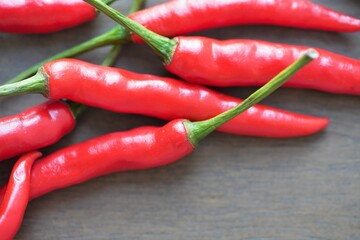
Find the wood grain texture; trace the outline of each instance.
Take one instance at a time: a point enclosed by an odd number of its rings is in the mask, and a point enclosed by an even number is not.
[[[267,139],[227,135],[223,133],[214,133],[201,144],[196,152],[172,165],[151,170],[113,174],[95,179],[79,185],[53,192],[30,202],[21,228],[16,239],[70,239],[74,240],[97,239],[244,239],[296,239],[315,240],[336,239],[353,240],[360,239],[360,97],[337,95],[308,90],[294,89],[281,89],[263,102],[268,105],[302,113],[331,118],[331,125],[323,132],[312,136],[292,139]],[[115,24],[101,14],[97,19],[78,28],[47,35],[18,35],[0,34],[0,81],[3,82],[39,60],[110,29]],[[360,33],[338,33],[265,26],[240,26],[203,31],[195,34],[221,39],[246,38],[319,47],[355,58],[360,59]],[[47,154],[65,146],[113,131],[119,131],[145,125],[162,125],[163,121],[140,116],[114,113],[92,108],[79,118],[77,129],[56,144],[42,151]],[[160,63],[145,45],[128,45],[119,58],[116,66],[134,71],[169,76]],[[29,106],[45,101],[41,96],[22,96],[13,98],[0,99],[1,108],[0,116],[15,114]],[[356,0],[316,0],[320,4],[360,18],[360,2]],[[109,48],[104,48],[82,55],[81,59],[99,64]],[[256,88],[228,88],[217,90],[239,97],[245,97]],[[0,184],[6,182],[14,160],[0,162]],[[126,12],[131,3],[127,0],[114,3],[117,9]],[[146,6],[152,6],[165,0],[148,0]]]

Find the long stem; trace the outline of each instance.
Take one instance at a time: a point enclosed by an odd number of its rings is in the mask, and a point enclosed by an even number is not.
[[[110,66],[114,65],[117,58],[119,54],[123,48],[123,45],[121,44],[115,44],[117,45],[113,45],[111,50],[108,53],[103,61],[101,65],[106,66]]]
[[[66,50],[59,53],[55,55],[41,61],[25,70],[3,84],[8,84],[20,81],[31,76],[35,74],[42,65],[47,62],[62,58],[72,57],[91,50],[101,47],[113,44],[118,44],[125,43],[130,41],[130,36],[128,32],[121,26],[116,26],[110,30],[105,33],[94,38],[86,41]],[[132,6],[129,11],[129,14],[138,11],[142,6],[145,0],[133,0]],[[104,1],[107,5],[115,1],[113,0],[109,0],[108,1]]]
[[[4,84],[6,84],[18,82],[35,74],[42,65],[46,63],[57,59],[75,56],[93,49],[113,44],[120,44],[129,41],[129,35],[123,27],[118,26],[105,33],[92,39],[91,39],[66,50],[48,58],[32,66],[11,79]]]
[[[113,45],[111,50],[108,53],[102,63],[103,66],[112,66],[115,64],[116,60],[120,53],[123,48],[123,44],[117,44]],[[87,106],[76,102],[70,101],[66,101],[66,102],[70,108],[74,117],[77,118],[81,113],[87,109]],[[129,15],[130,14],[139,10],[142,6],[144,2],[144,0],[133,0],[133,2],[129,11]]]
[[[83,0],[90,4],[111,18],[118,23],[122,25],[127,29],[135,33],[141,37],[155,52],[162,60],[166,64],[170,63],[175,49],[178,42],[174,39],[171,39],[164,37],[149,30],[140,24],[128,18],[124,15],[112,8],[105,4],[99,0]]]
[[[188,131],[189,141],[195,146],[204,138],[212,132],[217,128],[235,117],[241,113],[245,111],[265,98],[277,89],[294,75],[298,71],[303,67],[318,57],[318,52],[310,48],[307,52],[296,61],[281,72],[266,84],[252,94],[241,103],[233,108],[230,109],[210,119],[201,121],[194,122],[186,121],[185,125]]]
[[[122,26],[117,26],[108,32],[88,41],[85,42],[65,51],[47,59],[35,65],[31,68],[20,74],[8,82],[4,85],[0,87],[0,96],[13,95],[17,95],[27,93],[38,93],[42,94],[46,96],[46,88],[47,76],[41,71],[36,72],[43,64],[49,61],[61,58],[80,53],[86,51],[90,48],[93,48],[99,46],[108,45],[112,43],[116,43],[113,47],[109,54],[104,61],[102,65],[109,66],[113,64],[116,58],[122,47],[120,43],[123,43],[124,39],[128,39],[129,35]],[[144,1],[145,0],[134,0],[131,8],[129,13],[131,13],[140,9]],[[32,74],[37,73],[32,77],[22,80]]]
[[[33,76],[24,80],[0,86],[0,96],[4,96],[17,95],[34,93],[41,94],[47,97],[47,77],[44,72],[40,70]],[[120,44],[115,44],[107,55],[102,64],[105,66],[109,66],[113,65],[123,46]],[[74,112],[74,116],[76,116],[78,111],[76,109]]]
[[[105,3],[105,4],[109,5],[116,1],[117,0],[103,0],[101,1]]]

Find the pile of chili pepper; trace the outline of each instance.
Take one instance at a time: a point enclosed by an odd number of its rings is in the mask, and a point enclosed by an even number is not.
[[[18,182],[10,182],[0,189],[1,209],[5,209],[0,213],[3,220],[0,224],[0,229],[11,239],[19,227],[28,199],[32,199],[54,190],[83,182],[89,179],[114,172],[151,168],[166,165],[178,160],[192,152],[200,142],[217,128],[235,117],[263,99],[278,88],[287,80],[293,76],[296,72],[318,56],[316,50],[308,50],[303,56],[242,102],[234,107],[224,112],[206,120],[192,122],[186,119],[176,119],[171,121],[163,127],[142,127],[124,132],[113,133],[86,141],[82,143],[65,148],[35,162],[30,172],[31,163],[23,172],[26,177]],[[40,156],[36,151],[33,155],[24,155],[24,159],[19,159],[19,165],[23,165],[22,161],[28,161],[33,162],[35,158]],[[22,171],[15,166],[13,175]],[[18,199],[20,195],[24,199],[19,202],[13,199]],[[20,177],[12,177],[19,181]],[[16,221],[12,219],[16,215]]]
[[[0,31],[15,33],[48,33],[75,26],[95,18],[97,9],[124,26],[117,26],[104,34],[51,57],[29,68],[0,87],[0,96],[5,96],[34,93],[41,94],[51,100],[16,115],[0,118],[0,161],[24,154],[16,163],[8,183],[0,189],[0,231],[8,234],[5,239],[11,239],[19,228],[28,201],[51,191],[79,183],[95,177],[114,172],[150,168],[169,164],[190,153],[202,139],[215,130],[235,134],[273,138],[297,137],[313,134],[328,126],[328,119],[293,113],[256,104],[289,79],[285,86],[315,89],[335,93],[360,95],[360,61],[319,49],[307,51],[308,47],[287,45],[253,40],[229,40],[221,41],[204,37],[178,36],[183,34],[210,28],[246,24],[269,24],[312,29],[349,32],[360,30],[360,20],[342,14],[307,1],[251,1],[221,0],[209,1],[174,0],[132,14],[127,18],[107,5],[113,1],[87,0],[82,1],[28,1],[26,6],[0,1],[0,16],[5,20],[0,23]],[[75,127],[75,119],[85,108],[85,104],[117,112],[139,114],[160,118],[171,122],[162,127],[143,127],[123,132],[113,133],[65,148],[35,161],[42,154],[32,151],[53,144]],[[132,72],[124,69],[108,67],[113,64],[121,48],[119,44],[131,41],[140,44],[142,40],[152,48],[162,61],[166,69],[189,83],[176,79]],[[264,86],[244,100],[222,94],[197,84],[216,86]],[[115,45],[101,66],[78,60],[68,58],[104,45]],[[142,1],[134,1],[134,9],[139,8]],[[67,16],[55,13],[66,12]],[[309,66],[303,67],[316,58]],[[51,21],[43,21],[50,16]]]

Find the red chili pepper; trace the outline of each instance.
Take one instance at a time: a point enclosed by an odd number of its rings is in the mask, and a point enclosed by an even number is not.
[[[142,127],[124,132],[113,133],[62,149],[36,162],[33,167],[31,174],[31,182],[30,199],[37,197],[54,190],[83,182],[92,178],[117,171],[136,170],[162,166],[173,162],[192,152],[199,142],[218,127],[260,101],[276,89],[298,70],[317,56],[316,52],[310,51],[301,58],[237,106],[213,118],[204,121],[192,122],[188,120],[180,119],[174,120],[162,127]],[[0,191],[0,199],[1,199],[5,186]]]
[[[45,64],[34,77],[24,81],[0,87],[0,95],[22,93],[41,93],[51,99],[67,99],[77,102],[118,112],[142,114],[167,120],[172,120],[178,118],[186,118],[192,120],[202,120],[216,115],[240,103],[240,99],[221,94],[201,86],[191,84],[173,79],[144,74],[139,74],[120,69],[101,66],[73,59],[62,59]],[[318,118],[296,114],[263,106],[255,106],[218,129],[230,133],[266,137],[291,137],[308,135],[316,132],[327,126],[329,119]],[[75,91],[73,85],[77,86]]]
[[[290,63],[302,53],[306,47],[272,43],[271,42],[248,40],[239,40],[217,41],[213,39],[205,38],[192,38],[178,37],[178,45],[171,61],[166,67],[167,70],[193,83],[215,86],[260,86],[266,82],[266,78]],[[296,75],[283,86],[313,89],[340,94],[345,94],[360,95],[360,61],[324,50],[320,49],[315,49],[319,52],[320,57],[300,73]],[[204,57],[207,61],[201,61]],[[211,56],[217,56],[213,59]]]
[[[329,31],[338,31],[351,32],[360,30],[360,20],[343,14],[324,7],[306,0],[273,0],[269,1],[259,0],[174,0],[139,11],[128,17],[143,25],[147,28],[161,35],[172,37],[188,33],[211,28],[236,25],[251,24],[260,24],[286,26],[300,28],[317,29]],[[138,42],[142,40],[135,36],[134,41]]]
[[[19,114],[2,118],[0,120],[0,146],[2,146],[0,150],[0,161],[26,152],[48,146],[56,142],[62,137],[71,131],[75,125],[75,119],[86,107],[86,106],[73,102],[49,101],[42,104],[30,108]],[[108,66],[113,64],[121,49],[121,45],[114,46],[106,57],[102,64]],[[132,4],[132,11],[136,11],[141,5],[142,1],[138,0]]]
[[[48,146],[54,143],[71,131],[75,127],[75,118],[87,107],[85,106],[74,102],[68,101],[64,102],[60,101],[48,101],[44,103],[30,108],[19,114],[2,118],[0,120],[0,146],[2,146],[0,150],[0,161],[29,151],[34,150]],[[118,45],[113,47],[105,59],[102,64],[108,66],[113,64],[121,49],[121,45]]]
[[[33,150],[48,146],[58,141],[62,137],[71,131],[75,125],[75,117],[82,107],[78,104],[69,105],[60,101],[49,101],[30,108],[16,115],[5,117],[0,119],[0,161]]]
[[[301,27],[318,28],[323,30],[346,31],[354,31],[359,30],[359,19],[354,19],[350,17],[305,0],[298,0],[294,1],[286,0],[273,0],[269,1],[257,0],[192,0],[173,0],[138,12],[129,16],[131,18],[146,26],[153,31],[165,36],[171,37],[203,29],[238,24],[258,23],[265,24],[278,24],[296,27]],[[16,82],[24,79],[36,73],[39,67],[45,63],[56,59],[72,57],[98,47],[126,42],[131,38],[122,26],[117,26],[101,35],[77,45],[44,60],[32,66],[19,74],[9,81]],[[133,36],[135,42],[140,41],[139,37]],[[290,2],[294,5],[289,6]]]
[[[193,83],[216,86],[237,86],[260,85],[264,83],[268,77],[282,69],[297,58],[305,48],[303,47],[269,43],[260,41],[236,40],[220,41],[208,38],[200,37],[179,37],[170,39],[154,33],[108,6],[96,0],[85,0],[116,21],[143,38],[146,43],[159,55],[164,63],[166,69],[186,80]],[[286,85],[294,87],[309,88],[336,93],[360,95],[360,61],[323,50],[317,49],[321,56],[303,71],[290,80]]]
[[[0,161],[26,152],[48,146],[56,142],[72,130],[75,125],[75,119],[86,107],[86,106],[73,102],[68,101],[64,102],[58,101],[49,101],[28,109],[22,113],[0,119],[0,146],[2,146],[0,150]],[[122,47],[120,44],[114,45],[102,63],[102,65],[108,66],[113,65]],[[131,11],[137,11],[141,6],[142,0],[137,0],[132,5]]]
[[[32,152],[23,156],[18,160],[14,166],[11,174],[10,179],[6,187],[2,189],[2,195],[0,199],[0,238],[3,240],[9,240],[13,239],[21,224],[23,216],[25,212],[29,199],[31,175],[30,171],[35,160],[41,156],[41,152]]]
[[[30,0],[16,1],[0,0],[0,32],[19,33],[47,33],[59,31],[68,28],[74,27],[91,20],[95,18],[97,14],[95,9],[81,0]],[[112,2],[115,0],[103,0],[107,4]]]

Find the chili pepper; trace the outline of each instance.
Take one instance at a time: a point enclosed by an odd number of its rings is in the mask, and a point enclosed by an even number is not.
[[[195,122],[183,119],[174,120],[162,127],[142,127],[123,132],[116,132],[89,140],[60,150],[36,162],[33,167],[31,174],[31,182],[30,199],[38,197],[48,192],[61,188],[80,183],[95,177],[119,171],[133,170],[137,170],[161,166],[171,163],[192,152],[199,142],[218,127],[260,101],[276,89],[297,71],[313,59],[317,57],[317,52],[309,50],[306,54],[279,74],[264,86],[251,95],[240,104],[229,110],[207,120]],[[0,191],[0,200],[3,195],[6,185]]]
[[[59,31],[67,28],[71,28],[94,19],[97,14],[96,10],[81,0],[37,0],[15,1],[0,0],[0,32],[19,33],[47,33]],[[115,1],[113,0],[102,0],[104,3],[109,4]]]
[[[68,105],[67,103],[59,101],[48,101],[28,109],[19,114],[2,118],[0,120],[0,161],[29,151],[47,146],[56,142],[63,136],[70,132],[75,127],[75,117],[81,108],[81,105],[77,104]]]
[[[0,120],[0,145],[2,146],[0,150],[0,161],[33,150],[48,146],[56,142],[68,133],[74,129],[76,117],[85,110],[86,106],[75,102],[67,101],[52,101],[52,100],[30,108],[19,114],[2,118]],[[122,47],[121,45],[114,45],[105,58],[102,65],[107,66],[113,65]],[[142,6],[138,4],[135,6],[139,7]],[[138,3],[143,1],[137,1]]]
[[[51,100],[30,108],[18,114],[6,117],[0,119],[0,145],[2,146],[0,150],[0,161],[33,150],[48,146],[56,142],[71,131],[72,131],[76,123],[76,117],[85,110],[86,106],[75,102],[67,101],[65,102]],[[121,46],[119,45],[113,47],[103,62],[102,65],[112,65],[120,52]]]
[[[286,25],[296,27],[303,27],[316,28],[317,25],[320,29],[327,30],[337,27],[334,31],[355,31],[356,27],[359,27],[359,20],[333,11],[308,1],[295,1],[275,0],[271,1],[247,0],[228,1],[216,0],[209,1],[201,0],[183,2],[174,0],[149,8],[145,9],[129,16],[131,18],[148,27],[155,32],[170,37],[176,36],[197,30],[214,27],[226,26],[235,24],[260,23],[265,24],[269,23]],[[98,47],[130,41],[131,37],[129,33],[121,26],[117,26],[99,36],[84,42],[48,58],[32,66],[11,79],[10,82],[16,82],[24,79],[36,73],[39,67],[45,63],[56,59],[72,57]],[[139,42],[140,38],[132,35],[134,41]],[[300,14],[296,13],[306,8],[310,10],[304,11]],[[291,7],[286,7],[290,3],[296,3]],[[253,9],[245,12],[241,9]],[[253,14],[261,11],[265,14]],[[234,14],[228,14],[228,11],[235,12]],[[243,21],[245,16],[248,21]],[[331,16],[333,20],[329,20],[329,16]],[[272,10],[275,14],[270,14]],[[268,16],[265,20],[263,16]]]
[[[2,190],[4,191],[2,196],[0,199],[0,231],[2,240],[11,240],[15,235],[21,224],[23,216],[25,212],[29,199],[30,188],[31,174],[31,168],[35,160],[41,156],[41,152],[33,152],[26,154],[19,159],[14,166],[8,183],[6,189]]]
[[[65,102],[59,101],[49,101],[28,109],[22,113],[0,119],[0,144],[2,147],[0,150],[0,161],[10,157],[36,149],[44,147],[54,143],[73,129],[75,125],[75,119],[86,107],[83,105],[69,101]],[[121,45],[115,45],[109,52],[102,63],[102,65],[107,66],[113,65],[122,47]],[[137,10],[141,7],[143,1],[138,0],[133,2],[130,12],[133,12]]]
[[[39,70],[38,74],[24,81],[0,87],[0,96],[6,94],[29,93],[40,93],[51,99],[67,99],[84,104],[118,112],[142,114],[167,120],[172,120],[178,118],[187,118],[191,120],[202,120],[216,115],[238,104],[241,100],[211,90],[204,87],[169,78],[160,77],[146,74],[139,74],[120,69],[101,66],[73,59],[63,59],[47,63]],[[253,108],[224,125],[218,130],[230,133],[266,137],[291,137],[308,135],[323,129],[328,123],[328,119],[318,118],[301,115],[263,106],[254,106]],[[73,85],[77,86],[75,91]]]
[[[161,58],[167,70],[190,82],[200,84],[216,86],[239,86],[260,85],[264,83],[268,77],[282,69],[299,56],[305,47],[277,44],[259,41],[241,40],[234,40],[220,41],[203,37],[179,37],[171,39],[158,35],[97,0],[85,0],[116,21],[140,36]],[[309,88],[336,93],[360,95],[360,61],[323,50],[317,49],[321,56],[303,71],[290,80],[286,85],[293,87]]]
[[[147,28],[161,35],[172,37],[188,33],[211,28],[236,25],[251,24],[258,24],[275,25],[311,29],[316,29],[328,31],[338,31],[351,32],[360,30],[360,20],[332,10],[306,0],[274,0],[270,1],[258,0],[214,0],[210,1],[206,0],[174,0],[151,7],[130,15],[129,18],[143,25]],[[134,36],[134,41],[139,42],[139,38]]]
[[[271,42],[248,40],[238,40],[218,41],[207,38],[178,39],[181,44],[176,50],[170,63],[166,65],[166,69],[193,83],[215,86],[260,86],[266,82],[266,77],[280,69],[288,63],[297,58],[306,47],[272,43]],[[283,86],[312,89],[333,93],[344,94],[360,95],[360,61],[324,50],[320,49],[315,49],[319,52],[320,57],[300,73],[296,75]],[[212,59],[210,53],[217,57]],[[206,60],[200,61],[203,56]],[[213,77],[221,75],[218,78]]]

